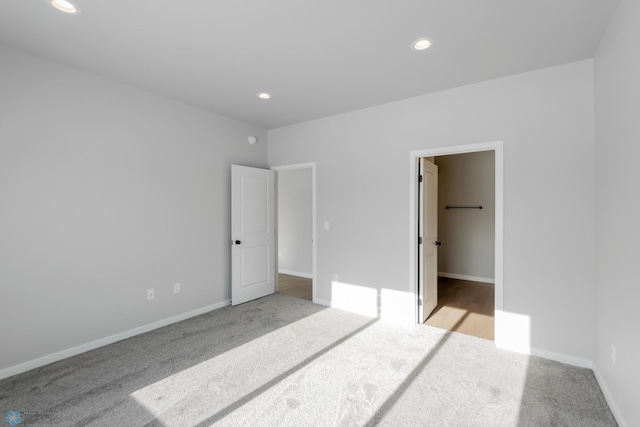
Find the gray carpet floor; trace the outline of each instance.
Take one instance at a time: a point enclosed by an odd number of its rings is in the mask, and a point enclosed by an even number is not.
[[[0,408],[3,418],[6,411],[22,411],[23,423],[47,422],[62,426],[288,426],[613,426],[617,425],[591,371],[551,361],[495,349],[494,342],[425,326],[403,327],[313,304],[307,301],[277,294],[235,307],[227,307],[0,381]]]

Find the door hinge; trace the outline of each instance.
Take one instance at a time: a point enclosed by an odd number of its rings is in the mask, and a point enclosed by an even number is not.
[[[420,183],[423,182],[423,175],[419,175],[419,181]]]
[[[418,244],[422,244],[423,242],[422,237],[419,237],[418,240]]]
[[[422,306],[422,299],[418,299],[418,306]]]

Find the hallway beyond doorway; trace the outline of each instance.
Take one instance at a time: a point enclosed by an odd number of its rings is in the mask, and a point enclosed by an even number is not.
[[[278,293],[307,300],[312,301],[312,279],[280,273],[278,275]]]

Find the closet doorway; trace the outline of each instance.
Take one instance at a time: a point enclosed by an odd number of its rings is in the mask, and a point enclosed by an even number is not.
[[[438,166],[438,242],[438,304],[424,324],[492,340],[494,336],[495,238],[495,156],[492,150],[432,157],[432,161]]]
[[[498,142],[450,149],[430,150],[412,153],[412,161],[418,165],[421,158],[438,166],[437,207],[437,271],[422,261],[420,243],[425,224],[421,224],[419,206],[421,202],[419,172],[412,188],[415,203],[413,208],[418,245],[413,248],[415,260],[418,323],[488,339],[494,340],[499,326],[496,322],[496,313],[502,309],[502,143]],[[424,280],[437,275],[437,305],[430,314],[421,313],[420,306],[422,293],[420,287],[424,286]]]

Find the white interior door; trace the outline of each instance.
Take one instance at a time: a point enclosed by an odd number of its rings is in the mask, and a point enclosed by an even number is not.
[[[436,307],[438,299],[437,268],[437,250],[440,243],[437,239],[438,224],[437,220],[438,182],[438,167],[424,158],[420,158],[419,210],[419,320],[423,323]]]
[[[232,216],[231,220],[232,232],[232,306],[271,294],[275,292],[275,269],[274,246],[275,242],[274,217],[274,172],[269,170],[232,165]]]

